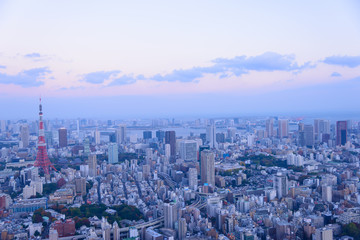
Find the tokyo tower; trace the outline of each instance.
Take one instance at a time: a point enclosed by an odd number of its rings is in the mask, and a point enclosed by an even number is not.
[[[39,129],[38,144],[38,148],[36,160],[34,164],[35,167],[41,167],[44,171],[45,174],[49,174],[49,168],[51,167],[55,170],[56,170],[52,163],[50,161],[48,157],[45,140],[43,117],[41,99],[40,97],[39,112]]]

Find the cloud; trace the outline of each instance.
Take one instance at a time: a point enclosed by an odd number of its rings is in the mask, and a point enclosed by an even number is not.
[[[198,78],[202,77],[204,72],[202,68],[194,68],[186,70],[179,69],[181,70],[175,70],[169,74],[163,75],[158,74],[150,78],[153,80],[160,81],[174,82],[176,81],[185,82],[191,82]]]
[[[341,77],[342,75],[341,74],[337,72],[333,72],[331,75],[331,77]]]
[[[119,73],[121,72],[119,71],[97,71],[99,72],[94,72],[86,74],[83,76],[82,81],[84,81],[93,84],[101,84],[105,81],[113,77]]]
[[[6,67],[7,66],[0,65],[0,68],[5,69]]]
[[[213,62],[216,63],[216,66],[220,66],[225,69],[234,70],[241,70],[248,71],[246,70],[265,71],[277,71],[275,70],[284,71],[296,70],[300,68],[294,61],[296,56],[292,55],[283,55],[272,52],[267,52],[261,55],[252,57],[240,56],[231,59],[219,58],[214,60]]]
[[[144,76],[140,75],[137,77],[136,78],[128,75],[123,75],[125,76],[122,76],[113,80],[108,86],[123,85],[131,84],[136,82],[138,80],[143,79],[143,77]]]
[[[295,60],[295,55],[283,55],[272,52],[267,52],[257,56],[250,57],[244,56],[237,56],[233,58],[218,58],[212,61],[212,65],[205,67],[195,67],[188,69],[177,69],[167,74],[156,74],[153,76],[145,78],[142,74],[135,77],[131,75],[125,75],[116,79],[116,74],[120,73],[120,71],[103,71],[95,72],[84,75],[83,81],[94,84],[102,84],[105,80],[114,79],[108,86],[132,84],[139,80],[152,80],[160,82],[195,82],[197,78],[202,78],[206,74],[219,74],[220,78],[230,77],[232,75],[239,76],[250,73],[248,71],[259,71],[261,72],[266,71],[270,72],[275,71],[288,71],[297,74],[306,68],[315,67],[308,62],[301,66],[299,66]]]
[[[360,56],[330,56],[332,57],[327,57],[323,62],[327,64],[334,65],[346,66],[347,67],[354,68],[358,66],[360,66]]]
[[[48,68],[44,67],[42,68],[37,68],[26,70],[23,71],[15,75],[9,75],[4,73],[0,73],[0,84],[11,84],[18,85],[24,87],[37,87],[43,85],[44,83],[43,79],[45,74],[51,73],[51,72]]]
[[[182,82],[192,82],[196,79],[204,76],[204,74],[216,74],[221,73],[220,78],[223,78],[232,74],[239,76],[249,73],[249,71],[293,71],[297,73],[303,69],[311,67],[310,63],[306,63],[302,66],[299,66],[295,61],[295,55],[283,55],[272,52],[266,52],[264,54],[252,57],[242,56],[238,56],[229,59],[223,58],[218,58],[212,61],[213,65],[208,67],[196,67],[189,69],[185,69],[175,70],[169,74],[163,75],[158,74],[152,77],[151,80],[173,82],[177,81]]]
[[[30,58],[39,58],[42,56],[38,53],[32,53],[24,55],[25,57]]]

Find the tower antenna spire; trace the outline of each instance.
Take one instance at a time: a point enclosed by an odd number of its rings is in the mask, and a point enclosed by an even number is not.
[[[39,130],[38,143],[38,147],[37,156],[35,161],[34,166],[39,167],[40,167],[44,170],[45,174],[49,174],[49,169],[50,167],[54,169],[56,172],[56,169],[50,161],[48,157],[46,146],[45,137],[42,108],[41,97],[39,99]]]

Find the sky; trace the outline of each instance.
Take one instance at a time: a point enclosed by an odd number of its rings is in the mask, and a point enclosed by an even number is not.
[[[123,1],[117,0],[91,1],[87,0],[0,0],[0,119],[37,118],[38,100],[42,96],[45,118],[71,118],[84,117],[121,119],[130,117],[231,116],[254,114],[258,115],[327,113],[338,114],[352,113],[360,117],[358,105],[360,98],[360,2],[356,0],[322,0],[318,1],[304,0],[246,1],[184,0],[180,1],[140,0]]]

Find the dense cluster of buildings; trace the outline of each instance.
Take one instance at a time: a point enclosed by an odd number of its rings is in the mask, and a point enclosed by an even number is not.
[[[85,119],[44,121],[44,134],[48,155],[53,167],[48,175],[41,167],[34,167],[37,152],[39,124],[35,121],[0,121],[0,217],[1,239],[26,239],[30,238],[61,239],[161,239],[237,239],[241,240],[272,239],[312,239],[317,240],[352,239],[349,227],[360,226],[359,162],[360,146],[360,125],[355,120],[342,121],[271,118],[200,119],[188,121],[161,120],[102,121]],[[142,216],[134,219],[127,215],[118,216],[117,206],[135,206]],[[106,207],[102,217],[82,210],[93,204]]]

